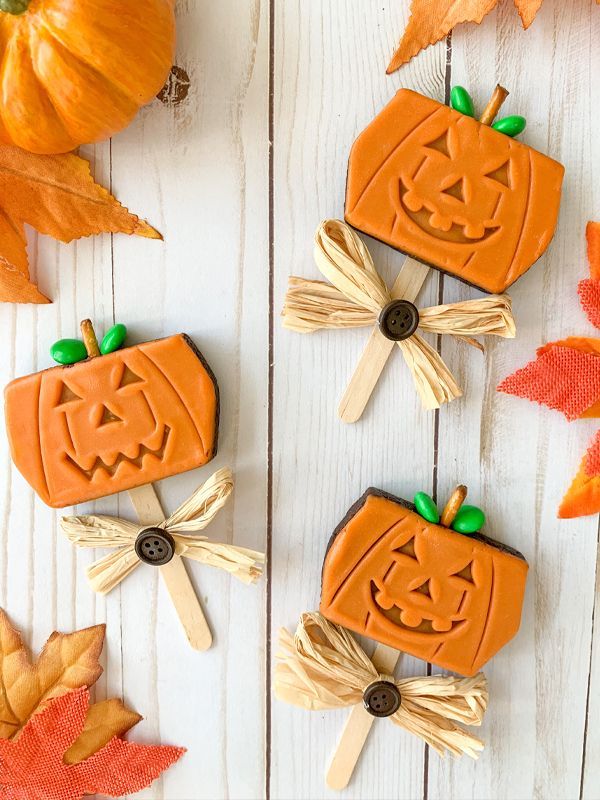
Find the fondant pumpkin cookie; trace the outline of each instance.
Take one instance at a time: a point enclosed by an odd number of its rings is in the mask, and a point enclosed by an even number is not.
[[[46,504],[58,508],[91,500],[146,484],[205,464],[216,455],[219,411],[219,395],[215,377],[191,339],[182,334],[121,349],[125,336],[125,326],[114,326],[99,345],[87,320],[83,340],[63,340],[55,344],[51,353],[62,365],[12,381],[5,389],[6,422],[13,462]]]
[[[451,99],[453,108],[403,88],[359,136],[352,149],[349,161],[345,210],[345,220],[354,227],[426,263],[491,293],[502,293],[544,253],[555,231],[564,169],[561,164],[512,138],[525,127],[523,117],[508,117],[490,125],[507,92],[499,87],[480,121],[473,118],[473,105],[464,89],[455,86]]]
[[[460,506],[467,490],[459,486],[441,517],[431,499],[419,492],[414,505],[376,489],[369,489],[351,509],[332,537],[324,562],[320,611],[327,619],[389,646],[467,676],[473,675],[518,632],[528,566],[522,554],[478,533],[485,520],[483,513],[473,506]]]

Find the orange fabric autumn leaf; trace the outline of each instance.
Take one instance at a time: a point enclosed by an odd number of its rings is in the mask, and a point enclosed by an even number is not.
[[[115,737],[87,759],[75,764],[65,763],[64,755],[83,732],[89,704],[89,691],[83,687],[53,700],[29,721],[16,741],[0,740],[0,797],[9,800],[79,800],[86,794],[101,793],[110,797],[117,797],[146,788],[165,770],[178,760],[186,751],[178,747],[142,745],[131,743]]]
[[[498,0],[412,0],[410,18],[402,39],[387,69],[389,75],[426,47],[441,40],[458,24],[466,22],[481,23],[482,19],[498,4]],[[543,0],[513,0],[518,11],[525,29],[531,25]]]
[[[30,280],[24,224],[29,224],[38,231],[66,243],[82,237],[105,232],[120,232],[158,239],[162,237],[156,230],[123,207],[109,192],[93,180],[88,162],[72,154],[52,156],[35,155],[8,145],[0,145],[0,302],[45,303],[50,302]]]
[[[562,412],[569,421],[581,418],[600,418],[600,339],[589,337],[569,337],[563,340],[549,343],[538,349],[536,359],[506,378],[498,387],[499,391],[528,399]],[[579,471],[559,507],[558,516],[562,519],[600,513],[600,431],[598,431],[591,446],[582,460]],[[600,328],[600,223],[589,222],[586,229],[591,278],[580,281],[578,289],[582,306],[594,327]]]

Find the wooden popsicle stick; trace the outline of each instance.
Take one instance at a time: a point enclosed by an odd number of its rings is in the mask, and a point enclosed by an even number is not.
[[[377,383],[383,369],[396,343],[388,339],[380,332],[379,328],[375,326],[338,407],[338,414],[341,420],[347,423],[353,423],[360,418]],[[411,302],[415,301],[429,272],[429,267],[407,256],[390,292],[392,299],[405,299]]]
[[[339,791],[345,788],[349,783],[375,718],[367,712],[361,702],[353,707],[347,719],[327,770],[326,781],[329,788]],[[380,673],[392,675],[400,656],[400,652],[383,644],[378,644],[372,656],[373,664]]]
[[[198,651],[204,651],[210,648],[212,641],[212,635],[198,598],[188,575],[182,558],[175,553],[173,557],[166,565],[158,567],[191,647]],[[158,524],[166,518],[155,490],[152,484],[146,485],[129,490],[129,494],[141,524],[149,526]]]

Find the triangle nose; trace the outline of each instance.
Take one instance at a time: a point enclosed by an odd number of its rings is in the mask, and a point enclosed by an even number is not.
[[[427,596],[427,597],[431,597],[430,584],[430,579],[426,579],[423,583],[414,589],[413,591],[418,592]]]
[[[99,423],[99,427],[103,426],[110,423],[115,422],[124,421],[120,417],[115,414],[104,404],[102,407],[102,415]]]

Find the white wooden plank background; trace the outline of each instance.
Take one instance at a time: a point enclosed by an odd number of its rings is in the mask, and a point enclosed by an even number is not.
[[[325,765],[345,717],[344,712],[308,713],[281,704],[270,697],[271,663],[279,626],[294,627],[301,612],[317,607],[322,559],[331,530],[365,488],[372,484],[410,498],[417,489],[436,490],[443,499],[457,480],[469,483],[472,498],[487,510],[490,533],[523,551],[532,565],[520,636],[486,668],[493,696],[482,733],[489,745],[479,761],[442,761],[415,739],[382,721],[376,724],[352,784],[343,795],[350,798],[600,799],[600,652],[598,621],[598,519],[557,522],[555,509],[596,426],[592,421],[568,424],[560,415],[494,393],[500,379],[528,360],[542,341],[592,331],[577,303],[576,282],[585,275],[584,221],[600,217],[598,109],[600,102],[600,10],[592,0],[546,0],[533,27],[524,34],[511,1],[506,0],[478,27],[463,27],[389,78],[384,68],[408,17],[408,0],[262,0],[178,0],[178,64],[190,75],[190,92],[180,103],[153,103],[113,142],[85,148],[98,179],[163,232],[165,244],[124,237],[98,237],[68,246],[31,234],[29,251],[41,288],[56,301],[46,308],[0,306],[1,383],[49,364],[48,348],[57,337],[74,335],[79,319],[90,315],[99,329],[122,320],[136,342],[183,330],[192,335],[217,373],[223,398],[220,454],[212,466],[162,482],[158,491],[170,511],[218,466],[230,464],[238,477],[234,499],[209,532],[234,543],[269,550],[268,580],[248,588],[197,564],[191,570],[216,635],[212,651],[196,655],[185,645],[164,589],[151,569],[140,569],[105,600],[91,594],[83,573],[95,554],[72,549],[57,529],[59,515],[37,500],[10,463],[5,438],[0,436],[0,602],[36,649],[53,629],[70,630],[106,620],[108,628],[104,675],[97,686],[98,697],[120,695],[148,718],[135,730],[136,739],[186,745],[187,756],[141,797],[164,800],[330,798],[323,781]],[[497,78],[512,91],[505,109],[528,117],[525,141],[561,160],[568,170],[557,237],[541,262],[511,290],[519,331],[517,341],[491,343],[486,357],[444,339],[442,352],[468,394],[438,414],[422,412],[399,353],[392,358],[361,423],[347,428],[336,419],[336,405],[367,337],[365,330],[302,336],[282,330],[279,315],[289,274],[318,277],[312,259],[312,235],[321,217],[342,215],[347,155],[352,140],[401,85],[443,99],[449,85],[461,82],[483,105]],[[432,272],[419,303],[470,298],[477,292]],[[371,241],[376,263],[388,279],[394,278],[402,257]],[[89,508],[130,516],[129,500],[125,497],[101,500]],[[425,672],[425,663],[403,656],[399,668],[404,675]]]

